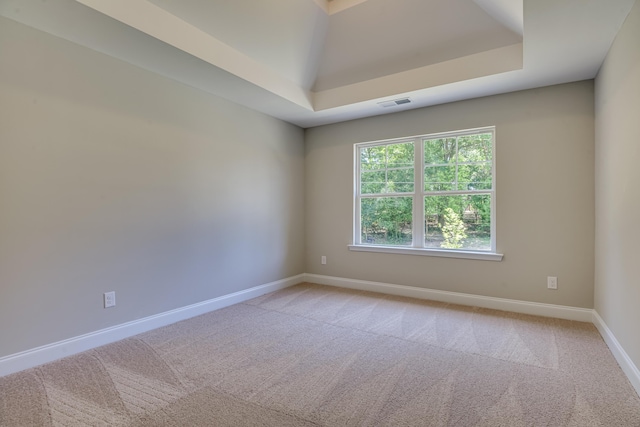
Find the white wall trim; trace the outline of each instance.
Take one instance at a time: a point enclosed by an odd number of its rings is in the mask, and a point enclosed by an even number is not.
[[[592,321],[592,309],[531,302],[461,293],[408,286],[327,276],[312,274],[305,274],[305,281],[320,284],[382,293],[437,301],[455,304],[465,305],[541,316],[588,322]]]
[[[216,310],[303,282],[305,275],[301,274],[254,287],[187,306],[89,333],[0,358],[0,377],[47,363],[142,333],[154,329]]]
[[[604,321],[597,312],[598,311],[593,310],[593,316],[592,321],[602,336],[623,371],[626,375],[640,397],[640,370],[635,365]]]
[[[303,281],[314,283],[339,287],[431,300],[455,304],[466,305],[527,314],[593,323],[601,335],[625,374],[636,391],[640,396],[640,371],[615,337],[604,321],[595,310],[582,308],[492,297],[392,284],[328,276],[306,273]]]
[[[596,310],[574,307],[530,302],[400,285],[305,273],[265,284],[180,308],[82,335],[0,358],[0,377],[47,363],[183,320],[213,311],[304,282],[308,282],[339,287],[459,304],[534,315],[580,321],[591,322],[595,325],[638,394],[640,395],[640,372]]]

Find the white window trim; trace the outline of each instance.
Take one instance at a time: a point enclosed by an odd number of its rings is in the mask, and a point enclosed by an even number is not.
[[[468,259],[492,261],[501,261],[504,255],[499,253],[487,251],[479,251],[459,250],[447,249],[425,248],[420,248],[401,246],[385,246],[363,245],[348,245],[349,250],[354,251],[399,254],[416,255],[437,257],[452,258]]]
[[[480,260],[501,261],[504,255],[496,252],[496,131],[494,126],[457,131],[420,135],[403,138],[374,141],[354,144],[354,158],[353,237],[352,244],[348,245],[349,250],[353,251],[416,255]],[[360,192],[360,148],[364,147],[391,144],[397,144],[411,141],[414,145],[414,191],[410,193],[398,193],[366,194],[365,198],[380,196],[388,197],[395,196],[413,197],[413,228],[412,232],[413,240],[411,246],[387,246],[362,244],[361,239],[361,224],[360,201],[363,196]],[[423,141],[427,139],[434,139],[448,137],[457,137],[479,133],[493,133],[492,158],[492,190],[424,192],[423,163]],[[491,194],[491,250],[482,251],[430,248],[425,248],[423,242],[417,241],[416,236],[422,236],[423,232],[420,228],[424,221],[423,197],[431,195],[440,195],[471,194]]]

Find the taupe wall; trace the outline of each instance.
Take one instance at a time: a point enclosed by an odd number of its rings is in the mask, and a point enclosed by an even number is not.
[[[640,367],[640,334],[637,329],[640,323],[640,103],[640,3],[636,2],[612,47],[596,80],[596,239],[595,308],[637,367]]]
[[[308,129],[305,134],[306,214],[306,272],[311,273],[538,302],[593,308],[594,222],[594,104],[593,81],[580,82],[484,98]],[[502,262],[450,259],[421,256],[355,252],[349,251],[347,245],[352,241],[353,144],[358,142],[478,127],[496,125],[497,138],[497,250],[505,255]],[[558,276],[559,290],[546,290],[546,276]],[[320,265],[321,255],[327,255],[327,265]]]
[[[303,273],[304,162],[303,131],[299,128],[209,95],[0,17],[0,357],[294,275]],[[102,292],[116,290],[117,307],[102,309]]]

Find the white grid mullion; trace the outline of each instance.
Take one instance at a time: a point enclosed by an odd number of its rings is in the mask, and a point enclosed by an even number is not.
[[[475,165],[489,165],[492,163],[489,161],[479,161],[475,162],[459,162],[458,164],[463,166],[468,165],[474,166]]]
[[[416,138],[414,141],[414,186],[412,228],[412,246],[416,248],[424,248],[424,200],[423,196],[424,188],[424,166],[423,143],[422,138]]]
[[[486,190],[462,190],[440,191],[425,191],[424,194],[426,196],[437,196],[460,195],[474,195],[493,194],[493,190],[488,189]]]
[[[455,159],[454,158],[455,164],[455,168],[454,187],[457,191],[458,189],[458,174],[459,170],[458,169],[458,137],[456,137],[455,140],[455,155],[454,153]]]
[[[406,193],[378,193],[366,194],[362,194],[358,197],[363,198],[372,198],[393,197],[412,197],[414,193],[412,192],[408,192]]]
[[[403,170],[405,170],[410,169],[414,167],[412,166],[403,166],[399,167],[387,168],[384,170],[388,171]],[[374,172],[376,171],[372,171],[370,172]]]
[[[361,154],[360,152],[361,148],[356,144],[354,151],[354,168],[355,172],[354,181],[354,220],[353,239],[354,245],[360,245],[361,243],[361,194],[361,173],[360,162]]]

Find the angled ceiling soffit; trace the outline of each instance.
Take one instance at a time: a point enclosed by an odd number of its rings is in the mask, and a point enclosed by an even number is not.
[[[221,73],[213,71],[222,70],[253,86],[278,97],[279,101],[263,101],[267,103],[289,104],[292,108],[308,112],[328,110],[392,96],[401,95],[458,82],[521,69],[523,61],[523,43],[519,42],[438,62],[314,92],[298,85],[259,61],[219,40],[206,32],[147,0],[49,0],[46,8],[24,7],[42,15],[53,10],[62,11],[74,4],[83,5],[157,40],[201,60],[204,68],[207,64],[216,67],[209,73],[212,80],[207,84],[191,84],[196,87],[216,86],[215,78]],[[514,0],[473,0],[489,15],[504,26],[514,25],[518,20],[514,13],[499,12],[501,2]],[[314,0],[328,15],[352,8],[363,7],[376,0]],[[74,35],[76,42],[99,51],[106,51],[78,40],[83,39],[94,40],[90,24],[75,26],[82,27],[87,35],[79,34]],[[22,2],[16,0],[6,2],[6,10]],[[43,16],[39,16],[36,20],[47,23],[41,27],[53,24]],[[73,20],[74,13],[67,13],[66,19]],[[119,57],[112,47],[108,54]],[[61,36],[45,28],[40,28],[55,35]],[[206,73],[197,74],[203,79]]]
[[[409,94],[422,90],[473,79],[522,69],[523,59],[523,43],[516,44],[462,57],[361,82],[313,93],[314,111],[320,111],[371,100],[402,94]]]
[[[305,109],[312,110],[311,97],[310,92],[293,83],[259,62],[223,43],[205,32],[173,15],[161,8],[146,0],[76,0],[77,2],[89,7],[208,63],[224,70],[285,99]]]

